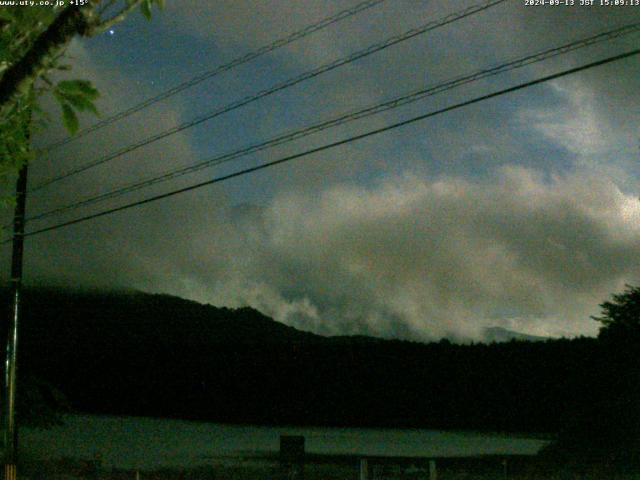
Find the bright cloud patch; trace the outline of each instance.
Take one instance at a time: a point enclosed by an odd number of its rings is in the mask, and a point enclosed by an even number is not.
[[[500,325],[537,334],[568,335],[595,333],[596,325],[588,316],[599,312],[597,305],[626,281],[632,281],[640,263],[640,201],[623,194],[614,184],[602,178],[574,175],[544,180],[538,172],[518,167],[507,167],[489,183],[452,178],[430,181],[410,175],[387,180],[369,189],[354,185],[334,185],[318,196],[300,192],[279,196],[266,208],[239,219],[225,244],[243,247],[222,254],[224,258],[217,266],[219,278],[201,278],[203,287],[198,296],[229,304],[250,304],[288,323],[326,333],[364,333],[425,339],[446,336],[479,338],[486,326]]]

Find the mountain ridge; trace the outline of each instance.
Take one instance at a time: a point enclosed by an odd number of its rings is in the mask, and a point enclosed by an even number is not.
[[[86,413],[164,417],[231,423],[283,425],[287,424],[479,429],[513,431],[552,431],[577,408],[577,402],[587,402],[600,391],[585,389],[582,385],[597,385],[606,388],[611,376],[603,369],[607,358],[595,339],[553,340],[542,342],[521,341],[492,344],[455,344],[447,340],[425,343],[360,336],[325,337],[283,325],[251,308],[232,309],[215,307],[163,294],[73,291],[25,289],[20,338],[20,371],[47,381],[65,393],[74,410]],[[8,315],[9,295],[5,289],[3,314]]]
[[[536,342],[549,340],[549,337],[527,334],[497,326],[495,327],[488,327],[484,329],[483,340],[484,343],[492,343],[507,342],[515,340],[516,341],[523,341]]]
[[[180,308],[187,319],[199,323],[206,318],[222,334],[219,339],[215,336],[207,337],[207,341],[232,341],[241,342],[272,341],[326,341],[340,343],[375,343],[393,341],[426,344],[442,340],[393,339],[362,334],[324,335],[297,328],[274,319],[250,306],[244,306],[236,308],[220,307],[164,293],[150,293],[127,289],[106,291],[97,289],[67,288],[43,286],[26,288],[24,296],[27,303],[25,308],[29,309],[28,300],[37,297],[48,297],[47,308],[50,314],[59,310],[51,305],[56,302],[68,306],[75,303],[76,307],[80,306],[85,313],[97,306],[104,308],[108,298],[132,307],[139,312],[141,303],[145,309],[157,313],[177,312]],[[546,341],[547,337],[535,336],[499,327],[486,327],[479,343],[507,342],[512,340],[525,341]],[[140,317],[140,323],[148,323],[149,311]],[[454,343],[466,343],[449,338],[445,339]],[[8,295],[8,290],[3,290],[0,294]],[[87,305],[87,301],[94,301],[92,305]],[[256,339],[257,334],[264,336]]]

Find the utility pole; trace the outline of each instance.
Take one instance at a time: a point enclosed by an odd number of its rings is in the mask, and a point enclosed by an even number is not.
[[[16,204],[14,213],[13,230],[12,257],[10,286],[12,305],[7,331],[7,336],[4,393],[4,410],[3,414],[5,455],[4,462],[4,480],[16,480],[17,449],[18,441],[18,431],[16,419],[16,397],[18,326],[21,313],[23,250],[28,168],[26,162],[20,170],[16,186]]]

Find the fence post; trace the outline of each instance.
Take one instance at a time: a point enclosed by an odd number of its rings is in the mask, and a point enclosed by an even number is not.
[[[289,478],[300,480],[304,478],[305,450],[305,437],[297,435],[280,435],[280,470]]]
[[[361,458],[360,461],[360,471],[359,480],[368,480],[368,462],[366,458]]]
[[[429,480],[437,480],[436,460],[429,460]]]

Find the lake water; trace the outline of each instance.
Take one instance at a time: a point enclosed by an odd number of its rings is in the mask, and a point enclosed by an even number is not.
[[[104,467],[149,469],[164,466],[191,466],[216,463],[227,457],[246,458],[256,454],[273,453],[279,451],[279,439],[282,434],[305,435],[307,452],[317,454],[420,457],[439,457],[512,454],[534,455],[548,442],[539,439],[475,433],[419,430],[300,427],[276,427],[240,426],[150,418],[73,415],[66,418],[65,425],[48,430],[22,429],[20,439],[21,454],[33,459],[90,458],[97,452],[101,453]]]

